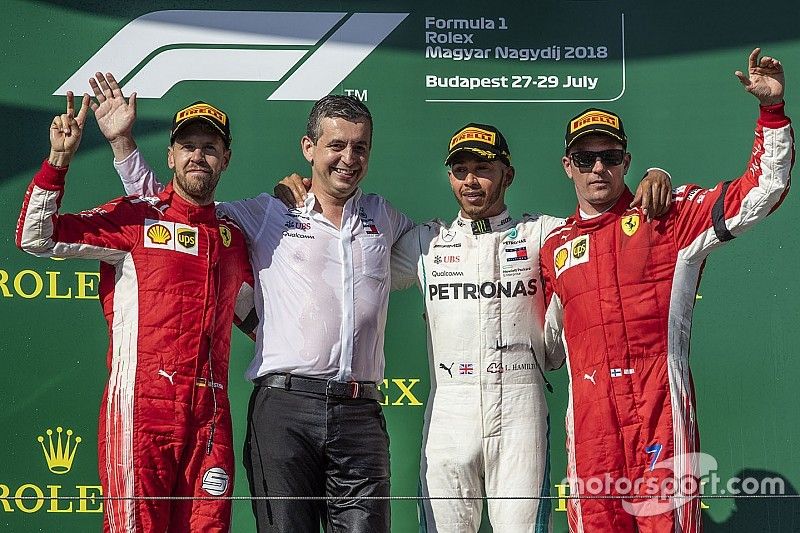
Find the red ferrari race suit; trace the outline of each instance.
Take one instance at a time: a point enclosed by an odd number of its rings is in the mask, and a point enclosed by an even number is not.
[[[746,172],[735,181],[720,183],[708,190],[692,184],[675,189],[673,208],[662,218],[646,224],[641,210],[628,208],[633,196],[627,190],[612,209],[594,218],[582,219],[579,211],[546,239],[540,257],[546,292],[546,336],[562,336],[566,347],[571,389],[566,419],[569,483],[573,496],[614,495],[632,496],[628,499],[573,499],[567,506],[571,532],[667,532],[700,530],[700,508],[698,498],[659,500],[640,497],[659,493],[675,479],[680,489],[685,476],[697,476],[699,444],[692,379],[689,367],[689,345],[693,307],[704,262],[710,251],[737,236],[777,208],[788,191],[794,151],[791,126],[781,104],[761,108],[752,153]],[[696,490],[675,491],[679,496],[697,494]],[[618,480],[625,479],[639,484],[638,489]]]
[[[169,501],[125,499],[140,496],[181,496],[206,497],[232,495],[234,462],[229,404],[226,391],[231,330],[235,306],[238,314],[252,309],[252,278],[244,236],[232,220],[217,216],[214,206],[196,206],[185,201],[170,187],[156,197],[126,197],[78,214],[57,214],[63,193],[66,168],[55,168],[45,161],[29,186],[17,226],[16,241],[19,248],[38,256],[93,258],[101,260],[99,291],[110,340],[107,358],[109,377],[99,417],[98,462],[104,496],[113,497],[105,502],[104,531],[144,532],[229,531],[231,500],[219,499]]]

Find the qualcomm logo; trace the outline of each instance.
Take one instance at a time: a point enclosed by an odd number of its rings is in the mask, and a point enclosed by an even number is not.
[[[118,80],[127,80],[123,87],[125,94],[136,92],[139,98],[160,98],[174,85],[184,80],[240,81],[281,81],[280,86],[269,96],[269,100],[316,100],[330,93],[407,17],[409,13],[335,13],[189,10],[168,10],[148,13],[131,21],[116,34],[52,94],[63,95],[69,90],[81,95],[86,90],[87,80],[99,71],[114,73]]]

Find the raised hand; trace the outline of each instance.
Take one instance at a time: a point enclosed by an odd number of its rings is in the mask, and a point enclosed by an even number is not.
[[[91,108],[95,115],[100,131],[111,144],[116,160],[121,160],[136,148],[132,135],[132,130],[136,117],[136,93],[132,93],[127,101],[112,73],[97,72],[94,78],[89,78],[89,83],[94,93],[96,101],[91,101]]]
[[[81,107],[76,116],[74,102],[74,94],[68,90],[67,97],[66,113],[55,116],[50,126],[50,140],[51,148],[49,161],[52,165],[62,167],[68,165],[79,146],[82,136],[84,124],[89,107],[90,97],[85,92],[81,103]]]
[[[769,56],[759,57],[761,48],[756,48],[750,53],[748,64],[748,75],[736,70],[735,74],[746,90],[758,98],[762,105],[771,105],[779,103],[783,100],[785,81],[783,68],[780,61]]]

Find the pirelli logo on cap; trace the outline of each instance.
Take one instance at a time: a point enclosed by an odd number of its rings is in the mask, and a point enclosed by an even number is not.
[[[227,115],[213,106],[206,104],[195,104],[180,111],[176,114],[175,123],[179,123],[186,119],[201,116],[208,116],[218,121],[223,125],[227,124]]]
[[[572,120],[570,124],[570,134],[574,133],[590,124],[602,124],[607,125],[616,129],[620,129],[619,121],[618,118],[602,111],[590,111]]]
[[[454,146],[460,143],[473,140],[477,140],[492,145],[494,145],[496,141],[496,133],[479,128],[474,127],[470,127],[462,130],[452,137],[449,145],[449,149],[452,150]]]

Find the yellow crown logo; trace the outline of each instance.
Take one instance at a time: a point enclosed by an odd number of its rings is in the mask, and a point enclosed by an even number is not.
[[[55,445],[52,437],[53,433],[52,429],[47,429],[46,434],[48,435],[49,447],[44,446],[44,436],[38,436],[37,440],[41,444],[48,468],[53,474],[65,474],[70,471],[75,455],[77,447],[82,440],[80,436],[75,436],[74,443],[71,448],[71,443],[73,432],[70,428],[66,430],[66,443],[62,443],[62,427],[56,427],[57,441]]]
[[[151,240],[155,244],[167,244],[171,240],[172,236],[168,229],[164,226],[160,224],[154,224],[147,230],[147,235]]]

